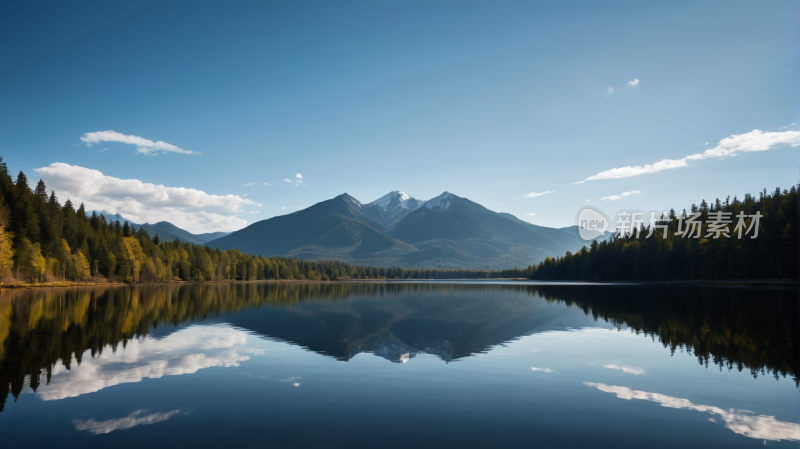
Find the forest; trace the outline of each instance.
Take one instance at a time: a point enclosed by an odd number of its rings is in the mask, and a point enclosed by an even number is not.
[[[143,226],[137,231],[127,222],[111,221],[93,211],[89,214],[82,203],[76,207],[69,198],[62,205],[54,190],[48,194],[45,183],[41,179],[32,190],[26,175],[20,171],[15,181],[10,175],[6,164],[0,156],[0,278],[4,284],[54,282],[125,282],[297,280],[401,279],[522,278],[528,276],[528,270],[516,269],[499,271],[448,269],[416,269],[358,266],[338,261],[308,261],[282,257],[268,257],[246,254],[234,249],[225,251],[178,241],[162,241],[158,234],[151,236]]]
[[[798,279],[798,185],[788,190],[777,188],[771,193],[765,189],[756,197],[747,193],[742,200],[735,197],[708,203],[704,200],[691,206],[691,215],[685,209],[679,214],[670,209],[666,221],[658,226],[667,225],[666,236],[663,229],[655,229],[649,239],[650,227],[640,226],[638,232],[619,234],[601,242],[595,242],[574,254],[567,252],[563,257],[549,258],[537,265],[529,267],[530,278],[536,280],[627,281],[683,281],[749,279]],[[727,226],[728,236],[709,231],[709,217],[716,217],[718,212],[730,213],[731,223]],[[680,216],[686,217],[699,212],[702,221],[701,232],[679,233],[679,226],[686,230],[686,222],[679,220]],[[751,219],[746,220],[747,226],[754,225],[749,234],[740,236],[735,230],[740,212],[748,216],[758,213],[762,216],[755,225]]]

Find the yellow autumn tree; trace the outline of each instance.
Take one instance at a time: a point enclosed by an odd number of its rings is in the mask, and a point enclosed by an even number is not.
[[[151,258],[145,258],[141,265],[139,280],[142,282],[152,282],[157,280],[157,274],[155,264]]]
[[[65,239],[61,239],[56,245],[54,253],[55,259],[59,261],[58,265],[54,264],[50,264],[50,267],[54,269],[52,275],[56,278],[62,277],[65,278],[75,278],[73,258],[70,253],[69,245]]]
[[[13,268],[13,258],[14,254],[12,248],[12,233],[5,231],[4,226],[0,226],[0,277],[2,277],[10,275]]]
[[[17,252],[17,271],[29,277],[31,283],[40,282],[44,277],[46,270],[46,260],[42,255],[39,243],[33,244],[26,238],[21,238]]]
[[[83,282],[87,281],[91,279],[91,272],[89,262],[79,249],[72,258],[75,272],[75,276],[76,280]]]
[[[161,281],[168,280],[168,269],[159,257],[155,257],[154,260],[156,276],[156,280]]]
[[[125,260],[125,264],[129,272],[124,274],[126,279],[133,282],[138,281],[142,263],[146,257],[143,252],[139,243],[134,237],[124,237],[122,240],[122,247],[124,252],[123,256]]]
[[[51,257],[47,258],[46,265],[47,263],[46,273],[48,280],[53,281],[59,279],[61,275],[61,264],[58,259]]]

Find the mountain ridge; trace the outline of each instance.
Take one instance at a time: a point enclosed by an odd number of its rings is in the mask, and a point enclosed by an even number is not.
[[[158,234],[160,239],[164,241],[171,241],[177,238],[180,241],[193,244],[204,244],[227,235],[231,232],[214,232],[210,233],[194,234],[179,227],[169,222],[163,221],[152,224],[147,223],[139,224],[125,218],[120,213],[112,213],[102,210],[93,210],[99,215],[103,215],[109,222],[117,220],[121,223],[128,222],[135,230],[139,230],[141,227],[145,227],[151,236]]]
[[[446,192],[428,201],[417,200],[400,191],[393,191],[366,205],[346,193],[293,213],[260,221],[228,235],[208,242],[209,246],[222,250],[237,249],[243,252],[265,256],[285,256],[311,260],[337,259],[360,265],[399,266],[413,268],[503,269],[527,266],[569,251],[574,252],[591,242],[581,240],[573,233],[559,229],[542,227],[525,222],[510,214],[494,212],[468,199]]]

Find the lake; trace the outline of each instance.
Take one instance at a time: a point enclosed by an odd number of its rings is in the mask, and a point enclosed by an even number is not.
[[[713,447],[797,446],[800,438],[798,293],[793,289],[449,281],[408,283],[275,283],[156,285],[2,291],[0,299],[0,447],[432,447]]]

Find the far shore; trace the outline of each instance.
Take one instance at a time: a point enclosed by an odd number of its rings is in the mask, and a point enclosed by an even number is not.
[[[98,282],[48,282],[31,284],[27,283],[0,284],[0,290],[8,289],[12,290],[27,289],[77,287],[114,287],[156,285],[181,285],[279,283],[318,284],[341,283],[397,283],[467,281],[511,281],[526,282],[534,285],[539,284],[558,284],[567,283],[605,285],[653,285],[718,286],[753,286],[776,287],[799,287],[798,281],[789,279],[768,279],[764,280],[754,279],[678,281],[617,281],[599,282],[563,280],[532,280],[524,278],[463,278],[459,279],[376,279],[318,280],[273,280],[231,281],[227,280],[213,281],[164,281],[148,283]]]
[[[263,283],[294,283],[317,284],[340,283],[394,283],[422,281],[529,281],[525,278],[472,278],[468,279],[355,279],[333,280],[305,280],[283,279],[236,281],[225,280],[209,281],[174,281],[140,282],[127,283],[119,282],[73,282],[67,281],[35,283],[26,283],[0,284],[0,290],[7,289],[59,288],[66,287],[111,287],[157,285],[191,285],[214,284],[240,284]]]

